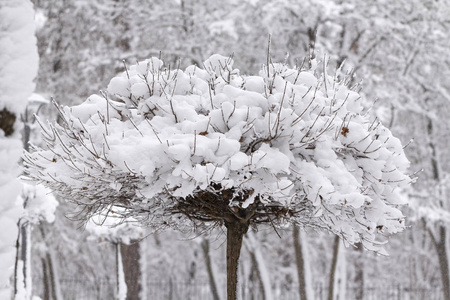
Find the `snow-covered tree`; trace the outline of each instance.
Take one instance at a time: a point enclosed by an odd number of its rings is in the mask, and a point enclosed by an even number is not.
[[[42,221],[52,223],[55,218],[54,213],[58,203],[49,190],[42,186],[34,186],[23,182],[22,185],[21,201],[24,212],[18,222],[19,231],[16,244],[16,258],[14,272],[15,299],[31,299],[32,295],[32,265],[31,258],[32,240],[31,238],[33,226],[38,224]],[[42,106],[48,103],[41,95],[33,94],[29,97],[27,107],[20,117],[23,124],[23,144],[24,150],[29,151],[29,144],[32,133],[32,129],[36,127],[34,123],[35,119],[32,112],[37,113]]]
[[[22,150],[20,114],[24,111],[28,98],[34,90],[33,80],[37,72],[38,59],[36,45],[36,39],[34,35],[34,8],[29,0],[7,0],[0,3],[0,115],[0,191],[2,197],[0,204],[0,226],[2,230],[0,238],[0,298],[9,299],[11,291],[8,287],[8,281],[13,269],[15,240],[18,232],[17,223],[22,213],[22,206],[20,197],[21,187],[17,177],[20,173],[19,162]],[[14,294],[17,294],[17,287],[14,287]]]
[[[323,72],[318,71],[317,62],[313,60],[310,69],[290,68],[286,65],[271,63],[263,68],[258,76],[243,76],[234,68],[232,58],[214,55],[204,62],[204,68],[189,66],[185,71],[164,65],[160,59],[152,58],[138,63],[110,81],[107,91],[100,96],[94,95],[78,106],[59,108],[63,124],[42,125],[48,148],[36,148],[24,157],[31,177],[81,206],[86,218],[111,210],[125,218],[131,216],[156,229],[171,227],[188,230],[200,222],[227,228],[227,283],[228,299],[235,299],[238,261],[243,237],[249,227],[264,224],[283,227],[292,222],[304,226],[314,226],[332,231],[349,244],[361,243],[368,249],[384,253],[379,233],[392,234],[405,229],[404,218],[398,207],[404,203],[397,193],[411,181],[405,173],[409,165],[400,142],[388,129],[365,113],[359,93],[346,85],[349,79],[338,72],[328,76],[324,62]]]

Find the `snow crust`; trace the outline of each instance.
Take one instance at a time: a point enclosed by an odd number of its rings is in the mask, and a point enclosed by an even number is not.
[[[203,67],[190,66],[185,70],[169,69],[156,57],[138,63],[112,79],[104,96],[93,95],[81,105],[61,108],[61,113],[66,122],[64,127],[51,123],[46,130],[47,140],[52,150],[38,148],[25,157],[31,177],[86,206],[102,200],[111,204],[111,195],[128,201],[121,201],[121,206],[136,216],[142,211],[146,212],[146,222],[156,227],[188,222],[183,216],[166,213],[177,197],[184,198],[219,184],[224,190],[234,188],[236,197],[230,201],[229,206],[246,208],[258,199],[265,206],[285,207],[291,214],[286,213],[285,219],[303,224],[315,224],[329,229],[351,244],[362,242],[367,249],[382,251],[377,240],[378,233],[395,233],[405,229],[404,218],[398,207],[405,203],[398,191],[410,183],[410,178],[406,174],[409,163],[404,154],[401,143],[388,129],[365,113],[360,95],[345,85],[345,78],[340,74],[329,75],[315,70],[298,70],[283,64],[264,65],[259,76],[243,76],[233,65],[233,59],[216,54],[205,61]],[[238,196],[245,193],[251,195],[241,203]]]

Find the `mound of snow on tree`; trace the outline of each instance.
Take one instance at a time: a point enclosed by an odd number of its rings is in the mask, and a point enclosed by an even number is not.
[[[350,244],[361,242],[368,248],[379,251],[377,233],[395,233],[405,229],[404,217],[399,208],[405,201],[397,193],[411,181],[406,172],[409,165],[400,142],[388,129],[365,113],[360,95],[345,84],[347,78],[338,72],[334,76],[312,69],[293,68],[276,63],[263,67],[258,76],[242,76],[231,58],[213,54],[201,67],[190,66],[183,70],[171,68],[155,57],[139,62],[111,80],[103,96],[93,95],[80,105],[71,107],[59,107],[64,124],[42,125],[49,148],[37,148],[25,158],[30,176],[68,198],[87,208],[88,217],[118,205],[121,209],[120,214],[124,217],[132,216],[156,228],[189,226],[193,220],[218,224],[233,217],[249,220],[250,224],[265,223],[282,226],[290,222],[323,227],[339,235]]]

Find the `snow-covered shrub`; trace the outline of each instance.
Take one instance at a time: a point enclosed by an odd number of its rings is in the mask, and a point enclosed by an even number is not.
[[[404,202],[397,192],[411,181],[405,173],[409,165],[400,142],[387,128],[364,112],[360,95],[345,84],[345,77],[318,72],[314,67],[310,70],[294,69],[282,64],[265,65],[258,76],[243,76],[233,66],[233,59],[215,55],[204,62],[204,67],[190,66],[183,70],[171,68],[155,57],[138,63],[111,80],[107,90],[102,96],[92,95],[81,105],[70,107],[59,107],[63,124],[42,125],[48,148],[36,148],[25,156],[29,176],[83,207],[88,217],[117,205],[122,208],[121,215],[135,217],[145,224],[159,228],[170,226],[182,228],[198,221],[218,225],[237,221],[247,226],[262,223],[282,226],[290,222],[323,227],[339,235],[350,244],[361,242],[369,249],[378,250],[377,233],[391,234],[405,229],[404,218],[398,207]]]

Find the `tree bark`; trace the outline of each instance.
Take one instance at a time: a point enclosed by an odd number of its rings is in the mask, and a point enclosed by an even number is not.
[[[268,275],[267,269],[261,252],[258,246],[257,240],[252,232],[248,232],[246,236],[245,243],[249,252],[252,264],[259,282],[260,292],[261,294],[259,299],[264,300],[272,300],[273,298],[270,279]]]
[[[57,278],[57,276],[54,264],[53,265],[53,260],[50,253],[48,251],[47,254],[48,270],[51,284],[52,298],[53,299],[55,300],[62,299],[62,297],[60,297],[61,293],[59,287],[59,278]]]
[[[355,273],[354,282],[356,287],[355,296],[355,300],[363,300],[364,298],[364,287],[365,283],[364,276],[364,270],[363,251],[363,245],[360,243],[358,243],[356,251],[359,251],[355,260]]]
[[[140,244],[136,241],[130,241],[132,242],[128,245],[120,242],[120,249],[122,257],[123,270],[126,284],[127,288],[127,295],[126,299],[133,300],[138,299],[142,299],[142,275],[140,261],[141,256],[140,249]]]
[[[202,249],[204,254],[207,271],[210,285],[211,292],[213,297],[213,300],[220,300],[220,297],[218,292],[218,288],[217,288],[215,275],[212,267],[212,263],[210,255],[210,246],[208,238],[204,238],[201,244]]]
[[[31,263],[30,259],[31,255],[31,226],[29,222],[25,222],[20,226],[21,236],[22,241],[20,246],[21,250],[20,260],[22,260],[23,264],[23,270],[21,270],[23,273],[23,283],[25,290],[25,299],[27,300],[31,299],[32,295],[32,288],[31,267]]]
[[[51,292],[49,278],[47,267],[47,263],[45,259],[43,257],[41,260],[42,264],[43,276],[44,296],[43,300],[50,300],[51,298],[50,290]]]
[[[252,268],[254,269],[258,280],[261,300],[267,300],[267,299],[264,286],[262,285],[264,284],[261,278],[261,275],[259,270],[258,269],[258,264],[254,251],[252,251],[250,250],[249,252],[252,264]]]
[[[249,226],[248,222],[246,223],[242,223],[238,220],[233,221],[225,221],[225,226],[227,229],[227,300],[236,300],[237,298],[238,269],[238,263],[242,246],[243,237],[247,231]]]
[[[333,250],[333,254],[331,267],[329,281],[328,300],[334,300],[335,288],[336,275],[338,260],[339,254],[340,238],[337,236],[335,236],[334,241]]]
[[[60,287],[59,277],[53,258],[54,256],[52,250],[47,243],[47,239],[45,229],[43,223],[39,227],[42,237],[42,238],[45,243],[47,249],[44,258],[42,258],[43,262],[44,270],[44,286],[46,286],[48,290],[47,296],[51,299],[56,300],[63,299]]]
[[[433,242],[435,246],[437,252],[440,269],[441,277],[444,299],[450,299],[450,285],[449,264],[447,244],[447,228],[443,225],[439,225],[439,241],[437,241],[430,231],[430,233],[432,236]]]
[[[305,259],[306,252],[304,254],[304,249],[300,240],[300,231],[298,226],[294,225],[293,235],[295,254],[296,258],[298,278],[299,284],[299,294],[301,300],[312,300],[308,297],[314,298],[313,295],[308,295],[308,288],[310,288],[307,284],[311,284],[307,279],[307,263]]]
[[[20,243],[21,235],[21,231],[22,230],[18,230],[18,235],[16,241],[16,251],[14,269],[13,288],[13,292],[15,296],[18,292],[19,268],[20,252]],[[19,219],[18,225],[19,229],[20,229],[20,221]]]
[[[30,260],[31,252],[31,224],[24,218],[20,218],[17,224],[18,228],[18,236],[16,244],[16,258],[14,270],[14,292],[15,298],[20,297],[25,297],[24,300],[28,300],[31,299],[31,288],[32,283],[31,276],[31,264]],[[29,142],[31,129],[26,119],[23,119],[24,126],[23,129],[23,143],[25,151],[29,151]],[[18,287],[20,285],[24,289],[25,295],[18,295],[19,290]],[[23,206],[25,210],[27,207],[28,197],[24,199]],[[28,111],[24,112],[27,116]],[[18,264],[20,260],[22,264]],[[18,282],[19,278],[22,282]],[[22,274],[19,276],[19,272]]]
[[[449,263],[447,245],[447,228],[443,224],[438,225],[439,235],[439,240],[434,236],[433,232],[429,230],[430,235],[437,251],[440,268],[444,299],[450,299],[450,284]],[[438,184],[438,189],[440,188],[439,185],[442,176],[441,175],[442,172],[439,164],[437,147],[436,146],[433,139],[434,133],[434,127],[433,120],[429,117],[427,118],[428,122],[427,129],[430,139],[429,145],[431,152],[431,163],[433,174],[433,178]],[[441,195],[439,202],[440,207],[443,208],[444,206],[442,199],[446,199],[445,195]]]

